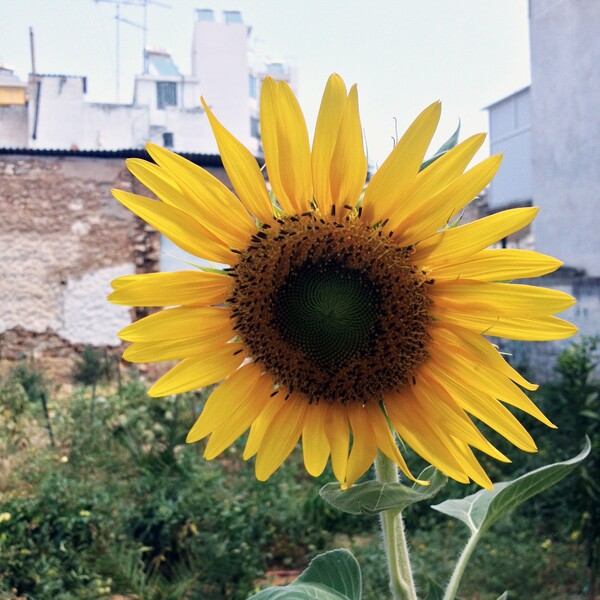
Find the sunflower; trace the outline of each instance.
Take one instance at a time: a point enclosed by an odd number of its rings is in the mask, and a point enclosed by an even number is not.
[[[457,481],[491,487],[490,480],[472,452],[474,448],[502,461],[509,460],[481,434],[472,417],[490,426],[523,451],[536,451],[535,442],[505,405],[517,408],[554,427],[522,390],[537,389],[510,366],[485,335],[518,340],[552,340],[572,336],[576,327],[551,315],[572,306],[574,299],[562,292],[506,281],[545,275],[562,265],[557,259],[527,250],[487,248],[531,223],[538,208],[514,208],[464,225],[457,222],[462,210],[491,181],[502,159],[495,155],[466,170],[486,136],[473,135],[422,169],[423,160],[439,121],[441,105],[436,101],[418,116],[365,188],[367,168],[355,85],[348,92],[342,78],[333,74],[327,82],[318,116],[312,149],[299,103],[286,83],[265,79],[261,95],[261,132],[270,191],[254,156],[220,123],[203,100],[234,193],[209,173],[173,153],[152,144],[146,147],[155,163],[131,158],[127,164],[132,174],[156,195],[158,201],[116,189],[113,194],[120,202],[183,249],[202,258],[228,267],[126,276],[114,281],[110,301],[122,305],[165,308],[126,327],[118,335],[130,344],[123,355],[130,362],[180,361],[150,388],[151,397],[175,394],[218,383],[186,438],[189,443],[208,437],[204,457],[212,460],[249,429],[243,458],[255,457],[256,478],[266,481],[301,441],[305,467],[312,476],[320,475],[331,457],[332,470],[343,487],[351,486],[371,465],[378,449],[414,480],[395,439],[399,438],[427,461]]]

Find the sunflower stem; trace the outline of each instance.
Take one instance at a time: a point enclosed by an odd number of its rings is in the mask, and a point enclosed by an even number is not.
[[[411,568],[407,543],[401,511],[393,510],[387,510],[380,513],[380,520],[390,579],[390,588],[394,600],[417,600],[416,591]],[[394,483],[399,481],[398,469],[396,465],[384,455],[378,451],[375,461],[377,479],[383,483]]]
[[[461,580],[467,564],[479,540],[481,530],[477,530],[470,538],[464,548],[457,562],[442,600],[455,600]]]

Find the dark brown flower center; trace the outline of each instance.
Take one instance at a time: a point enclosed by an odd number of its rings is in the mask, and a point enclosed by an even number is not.
[[[416,369],[427,357],[427,326],[429,322],[426,275],[417,268],[406,263],[409,250],[396,245],[383,235],[380,229],[366,227],[361,221],[348,218],[342,223],[325,221],[311,214],[278,219],[271,226],[263,225],[230,273],[234,280],[230,302],[234,329],[252,357],[286,390],[301,392],[312,402],[366,402],[379,399],[382,392],[398,388],[410,381]]]

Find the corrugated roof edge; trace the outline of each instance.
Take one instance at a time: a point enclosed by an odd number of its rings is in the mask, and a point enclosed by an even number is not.
[[[145,149],[139,149],[135,148],[131,149],[105,150],[77,150],[55,149],[8,148],[0,148],[0,155],[41,156],[58,156],[81,157],[88,157],[104,159],[119,158],[136,158],[151,159]],[[210,154],[190,153],[180,152],[179,155],[199,166],[210,167],[223,167],[220,155],[216,154]]]

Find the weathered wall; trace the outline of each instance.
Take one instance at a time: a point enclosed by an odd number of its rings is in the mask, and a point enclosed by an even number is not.
[[[134,191],[135,182],[126,169],[124,160],[76,156],[0,155],[0,307],[0,361],[15,361],[21,355],[34,356],[42,362],[58,359],[58,378],[66,376],[75,354],[87,343],[99,347],[114,347],[120,344],[116,332],[130,322],[132,317],[128,308],[109,304],[106,300],[112,278],[125,274],[155,270],[158,263],[158,235],[112,198],[110,191],[113,187]]]
[[[559,257],[567,265],[587,271],[589,276],[600,277],[600,245],[598,241],[600,202],[600,143],[600,114],[598,110],[598,99],[600,95],[600,45],[597,40],[600,27],[600,3],[582,0],[530,0],[530,23],[532,78],[532,145],[534,188],[534,204],[539,205],[541,210],[533,225],[537,250]]]

